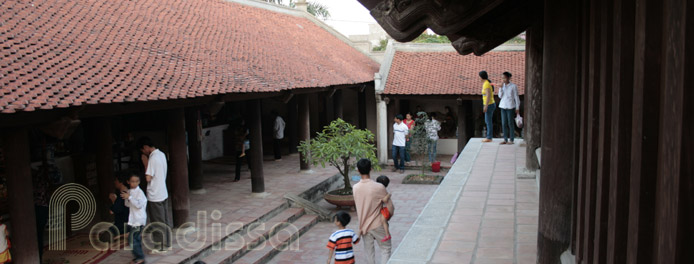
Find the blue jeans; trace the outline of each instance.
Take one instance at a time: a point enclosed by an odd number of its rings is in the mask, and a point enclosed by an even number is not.
[[[437,140],[429,140],[428,143],[428,151],[429,159],[430,163],[433,163],[435,161],[437,153]]]
[[[405,152],[405,162],[407,162],[411,161],[410,151],[411,149],[411,141],[407,140],[409,141],[406,141]]]
[[[142,235],[141,233],[143,229],[143,226],[138,226],[136,227],[130,226],[130,232],[129,236],[130,240],[130,244],[132,247],[132,251],[134,258],[135,261],[142,260],[146,259],[145,258],[144,253],[142,247]]]
[[[488,105],[487,110],[485,114],[485,122],[487,126],[487,133],[486,138],[488,139],[492,139],[493,137],[493,114],[496,108],[496,104],[492,104]]]
[[[405,166],[405,160],[404,162],[405,156],[405,146],[392,146],[392,155],[394,163],[395,168],[404,170]],[[399,155],[399,159],[400,163],[398,163],[398,153]]]
[[[501,116],[503,132],[504,140],[505,142],[510,140],[510,143],[514,141],[515,128],[515,124],[514,117],[515,109],[507,109],[501,108]]]

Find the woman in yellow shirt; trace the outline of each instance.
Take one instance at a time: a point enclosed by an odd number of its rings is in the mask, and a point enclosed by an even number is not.
[[[487,127],[486,138],[481,141],[484,142],[491,142],[493,137],[493,114],[496,108],[496,105],[494,99],[494,88],[491,84],[491,82],[488,78],[488,75],[486,71],[480,71],[479,75],[483,84],[482,94],[483,104],[483,109],[485,116],[485,122]]]

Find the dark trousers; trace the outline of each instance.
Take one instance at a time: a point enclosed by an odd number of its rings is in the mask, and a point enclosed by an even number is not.
[[[281,145],[282,139],[274,139],[273,142],[273,149],[274,157],[277,161],[277,159],[281,159]]]
[[[515,126],[514,113],[515,115],[515,109],[507,109],[501,108],[502,132],[503,130],[504,141],[506,142],[510,140],[510,142],[514,142]]]
[[[130,232],[129,237],[133,255],[135,261],[144,260],[145,258],[144,253],[142,247],[142,232],[143,226],[136,226],[138,227],[129,226]]]
[[[148,201],[146,209],[150,224],[156,223],[160,223],[165,225],[169,228],[164,228],[159,225],[152,226],[152,240],[156,243],[160,243],[161,247],[155,249],[164,250],[171,248],[171,231],[172,221],[169,217],[169,213],[170,207],[169,199],[159,202],[154,202]]]
[[[242,152],[240,151],[236,151],[235,156],[236,156],[235,167],[235,180],[240,180],[241,171],[241,167],[244,160],[245,160],[248,165],[249,170],[251,169],[251,165],[248,159],[250,151],[250,149],[245,151],[246,155],[243,157],[238,157],[240,156]]]
[[[405,168],[405,146],[392,146],[392,156],[394,163],[395,168],[398,169],[404,170]],[[398,156],[399,158],[399,162],[401,163],[398,163]]]

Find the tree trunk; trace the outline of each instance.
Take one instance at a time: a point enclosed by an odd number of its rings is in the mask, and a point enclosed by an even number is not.
[[[350,190],[352,189],[349,177],[349,168],[348,159],[345,159],[344,162],[344,170],[342,171],[343,173],[344,187],[345,185],[344,189],[348,189]]]

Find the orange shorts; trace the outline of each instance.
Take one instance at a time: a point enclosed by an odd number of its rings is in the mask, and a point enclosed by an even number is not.
[[[383,215],[386,220],[390,220],[390,219],[392,216],[388,209],[384,206],[385,207],[382,207],[380,211],[382,215]]]

